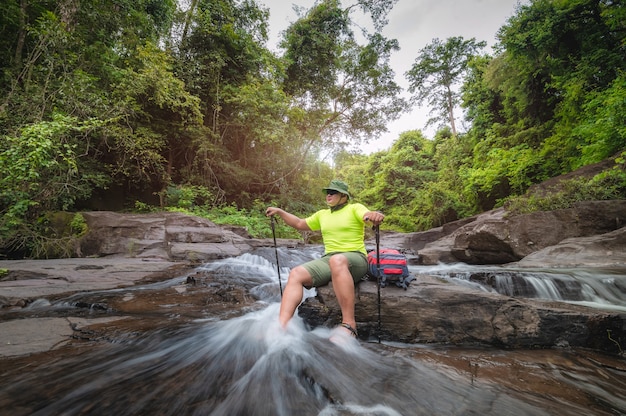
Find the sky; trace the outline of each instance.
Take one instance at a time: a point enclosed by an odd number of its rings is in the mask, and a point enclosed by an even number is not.
[[[445,41],[448,37],[461,36],[466,39],[476,38],[477,41],[486,41],[488,45],[486,51],[491,53],[491,48],[495,43],[495,36],[499,28],[513,15],[519,3],[526,4],[525,0],[399,0],[388,16],[388,24],[383,31],[384,36],[398,40],[401,50],[392,55],[390,63],[395,72],[397,82],[405,91],[405,98],[409,96],[407,90],[409,85],[404,76],[413,64],[420,51],[435,38]],[[426,137],[432,138],[435,131],[433,127],[425,128],[425,124],[429,117],[429,108],[415,106],[411,111],[404,114],[397,120],[387,125],[389,132],[383,134],[377,139],[364,146],[362,150],[366,153],[389,149],[402,132],[413,130],[422,130]],[[315,0],[257,0],[270,10],[269,26],[270,32],[269,47],[274,49],[279,40],[281,32],[297,19],[297,15],[293,8],[293,4],[308,9],[314,4]],[[456,122],[462,131],[461,120]]]

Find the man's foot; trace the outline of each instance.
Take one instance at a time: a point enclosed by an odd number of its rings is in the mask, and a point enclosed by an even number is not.
[[[346,323],[343,323],[333,329],[329,338],[330,341],[340,346],[345,347],[352,345],[358,345],[358,334],[355,328],[350,325]]]
[[[355,338],[358,339],[358,334],[357,330],[350,325],[346,323],[342,323],[341,322],[340,327],[344,328],[349,331],[350,335]]]

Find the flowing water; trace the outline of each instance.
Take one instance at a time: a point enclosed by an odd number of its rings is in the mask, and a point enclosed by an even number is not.
[[[589,306],[594,308],[626,312],[626,270],[622,269],[600,268],[591,269],[583,268],[558,268],[554,269],[540,268],[523,268],[496,266],[472,266],[464,264],[448,264],[444,265],[411,267],[414,273],[439,276],[451,282],[468,286],[472,288],[502,294],[507,296],[532,298],[559,301]]]
[[[622,358],[573,349],[510,351],[491,349],[359,342],[338,331],[325,328],[308,329],[300,318],[295,317],[286,330],[278,326],[278,274],[285,280],[290,266],[319,254],[282,250],[280,272],[272,265],[270,253],[251,255],[210,263],[199,269],[231,283],[243,286],[256,298],[255,307],[236,317],[223,316],[192,320],[180,326],[167,325],[132,337],[119,336],[106,343],[64,351],[60,354],[41,354],[26,360],[3,362],[0,413],[14,415],[316,415],[613,415],[626,414],[626,364]],[[556,282],[558,297],[568,292],[572,302],[586,302],[604,307],[625,302],[619,293],[624,284],[624,275],[612,274],[580,278],[574,273],[559,271],[559,275],[579,283],[567,286]],[[454,270],[411,268],[414,273],[439,273],[459,284],[477,285],[485,290],[515,290],[511,270],[504,270],[502,281],[492,276],[502,274],[496,269],[474,269],[457,265]],[[133,291],[155,291],[181,284],[185,276],[165,282],[110,292],[127,297]],[[39,301],[38,308],[66,308],[81,301],[76,296],[56,302]],[[524,285],[538,287],[536,296],[555,296],[545,283]],[[531,279],[553,279],[549,270],[530,274]],[[610,289],[599,290],[595,280],[607,281],[600,286]],[[591,296],[587,284],[596,295]]]

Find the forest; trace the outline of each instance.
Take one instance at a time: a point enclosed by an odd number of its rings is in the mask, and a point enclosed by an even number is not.
[[[484,40],[458,38],[434,39],[421,50],[400,51],[397,40],[384,38],[382,30],[397,0],[318,0],[283,32],[278,50],[268,48],[268,9],[258,0],[3,0],[0,31],[0,257],[45,257],[70,255],[72,241],[86,231],[80,212],[87,210],[135,211],[180,210],[219,222],[245,226],[254,236],[267,236],[269,228],[263,210],[269,203],[303,216],[324,205],[321,190],[333,177],[348,181],[355,200],[386,213],[384,228],[406,232],[425,230],[501,206],[520,211],[561,208],[582,199],[626,199],[626,4],[621,0],[532,0],[518,7],[496,34],[497,46],[488,52]],[[430,112],[429,124],[436,127],[435,137],[424,137],[424,125],[402,133],[388,150],[367,154],[365,145],[386,131],[386,125],[419,104]],[[524,197],[530,186],[590,164],[610,160],[613,167],[592,178],[573,180],[554,198]],[[415,64],[404,74],[395,74],[389,60],[396,53],[411,53]],[[403,75],[410,85],[407,100],[395,76]],[[365,29],[354,20],[366,15],[370,22]],[[292,236],[286,226],[278,226],[280,236]]]

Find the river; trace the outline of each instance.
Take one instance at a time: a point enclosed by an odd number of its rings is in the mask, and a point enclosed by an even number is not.
[[[317,254],[282,249],[280,274],[267,256],[248,255],[202,265],[199,269],[241,286],[254,297],[254,305],[233,316],[223,312],[177,323],[174,319],[164,319],[161,327],[140,331],[142,319],[149,319],[145,311],[133,315],[134,331],[110,333],[106,342],[93,342],[11,360],[1,360],[0,414],[12,415],[303,415],[395,415],[626,415],[626,363],[621,356],[609,356],[581,349],[506,350],[442,345],[414,345],[357,341],[325,327],[311,330],[296,316],[285,330],[278,328],[278,276],[285,280],[290,266]],[[527,270],[529,279],[557,279],[578,281],[549,296],[571,297],[562,301],[581,302],[603,308],[623,308],[623,298],[616,300],[626,277],[614,271],[584,271],[582,278],[574,271]],[[486,290],[513,290],[514,285],[496,280],[512,281],[521,271],[453,265],[429,268],[411,267],[413,273],[439,273],[457,284],[480,285]],[[162,282],[105,292],[106,296],[131,298],[139,292],[154,293],[182,285],[189,276],[181,276]],[[43,298],[36,305],[36,314],[45,317],[95,295],[84,293],[48,302]],[[544,296],[552,290],[539,290],[533,296]],[[596,288],[599,279],[608,290],[601,291]],[[537,283],[541,289],[554,283]]]

